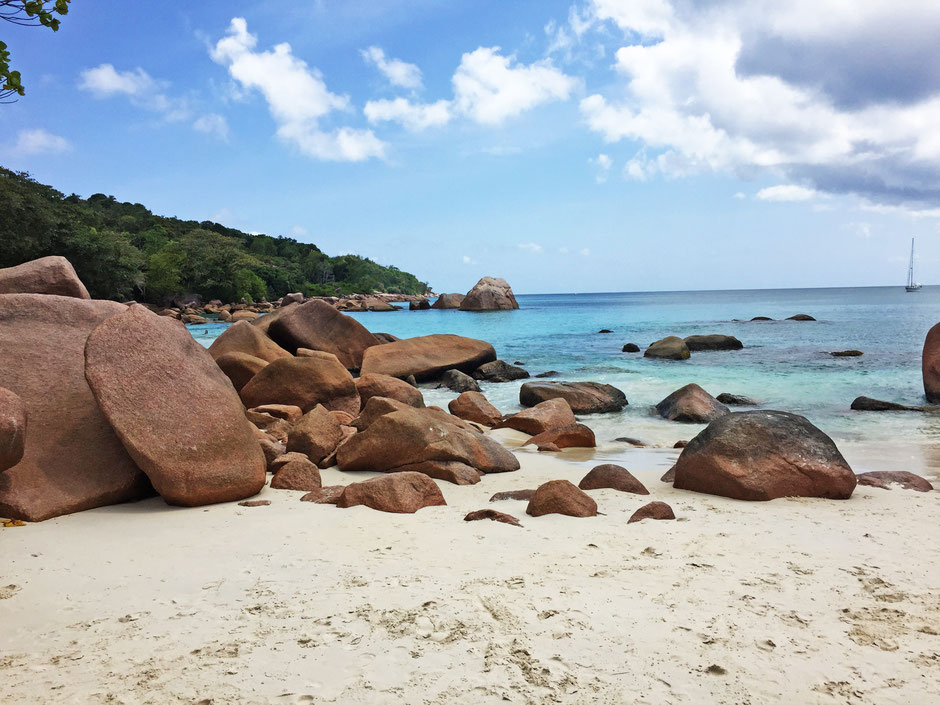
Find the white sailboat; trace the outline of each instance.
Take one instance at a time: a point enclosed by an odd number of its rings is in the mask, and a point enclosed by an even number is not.
[[[922,288],[922,284],[914,282],[913,268],[914,260],[914,238],[912,238],[910,260],[907,284],[905,288],[907,292],[914,292],[918,291]]]

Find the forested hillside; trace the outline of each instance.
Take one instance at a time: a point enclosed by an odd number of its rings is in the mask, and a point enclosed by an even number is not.
[[[0,167],[0,267],[8,267],[49,254],[68,257],[94,298],[129,299],[158,303],[175,294],[198,293],[208,300],[216,298],[226,301],[273,299],[297,290],[309,295],[380,292],[411,294],[427,293],[428,287],[413,275],[352,254],[330,258],[316,246],[289,238],[249,234],[208,221],[198,222],[154,215],[144,205],[118,202],[111,196],[96,193],[85,200],[75,195],[67,196],[29,177]]]

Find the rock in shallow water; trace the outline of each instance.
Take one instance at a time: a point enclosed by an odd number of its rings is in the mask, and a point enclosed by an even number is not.
[[[668,336],[668,337],[652,342],[644,353],[644,357],[674,360],[685,360],[690,358],[690,351],[684,340],[675,336]]]
[[[535,436],[551,429],[573,425],[577,421],[568,402],[563,398],[555,398],[537,403],[533,407],[513,415],[498,423],[494,428],[511,428]]]
[[[466,296],[460,304],[460,311],[489,311],[518,309],[519,306],[508,283],[504,279],[485,276],[481,278]]]
[[[923,407],[908,406],[891,402],[879,400],[863,396],[859,396],[853,401],[850,407],[852,410],[861,411],[924,411]]]
[[[744,347],[740,340],[733,336],[717,334],[708,334],[706,335],[694,335],[686,337],[684,341],[689,351],[709,351],[732,350],[739,350]]]
[[[685,423],[707,423],[729,413],[729,409],[709,394],[697,384],[691,383],[670,394],[655,407],[656,413],[664,419]]]
[[[480,366],[473,373],[473,379],[497,383],[507,382],[530,377],[530,373],[522,368],[514,366],[502,360],[496,360]]]
[[[727,414],[712,422],[687,445],[676,462],[674,487],[745,500],[768,500],[781,497],[819,497],[835,499],[848,499],[856,486],[856,477],[831,439],[802,416],[778,411],[750,411]]]
[[[85,349],[85,376],[100,407],[128,451],[167,503],[190,506],[237,500],[256,494],[265,483],[266,462],[237,394],[209,354],[184,328],[137,305],[102,322],[89,336]]]
[[[524,406],[531,407],[551,399],[565,399],[575,414],[607,413],[620,410],[629,404],[623,392],[610,385],[594,382],[525,382],[520,389],[520,403]]]

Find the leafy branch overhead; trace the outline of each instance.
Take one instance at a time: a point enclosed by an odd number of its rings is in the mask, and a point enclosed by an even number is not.
[[[58,32],[60,24],[59,16],[68,14],[70,0],[0,0],[0,19],[18,26],[43,26]],[[0,102],[12,102],[7,99],[14,95],[21,96],[25,95],[25,89],[22,83],[20,71],[12,70],[10,60],[11,56],[6,43],[0,40]]]

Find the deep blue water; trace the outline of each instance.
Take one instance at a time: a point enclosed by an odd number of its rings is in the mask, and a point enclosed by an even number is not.
[[[557,369],[564,379],[601,381],[623,389],[631,405],[622,412],[589,420],[600,441],[627,435],[663,445],[694,435],[696,428],[651,418],[648,408],[682,385],[695,381],[714,395],[727,391],[760,399],[762,406],[802,413],[840,442],[883,448],[889,445],[911,448],[898,463],[940,465],[940,414],[850,412],[849,403],[859,394],[909,404],[924,404],[920,367],[922,344],[928,328],[940,320],[940,286],[909,294],[901,287],[534,295],[519,295],[519,311],[474,313],[453,310],[351,314],[370,330],[405,337],[450,332],[491,342],[502,360],[523,362],[531,373]],[[641,348],[666,335],[686,336],[701,333],[733,334],[745,344],[743,351],[695,352],[689,361],[659,361],[620,352],[624,342],[636,342]],[[504,413],[518,408],[518,383],[488,384],[483,392]],[[224,328],[222,324],[191,327],[197,338],[207,344]],[[425,390],[429,402],[444,404],[454,395],[446,390]],[[865,355],[857,358],[832,358],[830,351],[859,348]],[[779,320],[798,313],[812,314],[816,323]],[[768,322],[749,322],[757,315],[779,319]],[[598,334],[601,328],[613,329],[613,334]]]

